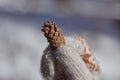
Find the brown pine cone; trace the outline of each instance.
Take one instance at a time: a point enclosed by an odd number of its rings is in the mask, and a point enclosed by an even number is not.
[[[60,46],[65,44],[65,40],[63,35],[61,29],[58,28],[56,24],[53,23],[55,22],[48,22],[50,21],[46,22],[42,27],[44,28],[40,29],[44,32],[44,35],[47,39],[50,44],[50,46],[54,49],[56,49]]]

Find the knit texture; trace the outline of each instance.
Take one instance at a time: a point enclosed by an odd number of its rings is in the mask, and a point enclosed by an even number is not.
[[[48,48],[46,48],[42,57],[41,64],[41,72],[44,78],[44,80],[94,80],[94,78],[89,71],[84,63],[82,59],[79,55],[82,54],[83,50],[82,45],[78,43],[80,42],[78,41],[77,41],[73,44],[75,45],[71,45],[74,41],[75,39],[68,37],[70,38],[65,38],[66,42],[66,45],[61,46],[55,50],[51,49],[49,45]]]

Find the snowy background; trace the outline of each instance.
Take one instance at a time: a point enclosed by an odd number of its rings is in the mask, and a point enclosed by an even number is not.
[[[92,52],[96,55],[100,65],[101,69],[101,74],[102,80],[120,80],[120,41],[120,34],[119,7],[119,0],[88,0],[35,0],[0,0],[0,80],[42,80],[42,79],[39,72],[40,62],[42,52],[48,44],[41,31],[41,25],[48,20],[53,21],[61,28],[62,28],[63,32],[66,36],[75,35],[80,35],[85,38],[87,42],[91,48]]]

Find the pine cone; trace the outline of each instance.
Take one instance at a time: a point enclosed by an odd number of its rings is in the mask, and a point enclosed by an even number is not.
[[[47,39],[50,44],[50,46],[54,49],[56,49],[60,46],[65,44],[65,40],[63,35],[61,29],[58,28],[57,25],[54,24],[54,22],[49,22],[49,21],[42,26],[43,27],[42,30],[44,33],[44,35]]]

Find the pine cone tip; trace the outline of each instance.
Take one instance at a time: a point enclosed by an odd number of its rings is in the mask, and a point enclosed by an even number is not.
[[[62,30],[58,28],[56,24],[53,22],[47,21],[49,22],[44,23],[44,25],[42,27],[41,31],[45,32],[44,33],[44,35],[47,39],[50,44],[50,46],[54,49],[56,49],[60,46],[65,44],[65,40],[63,34],[62,35]]]

